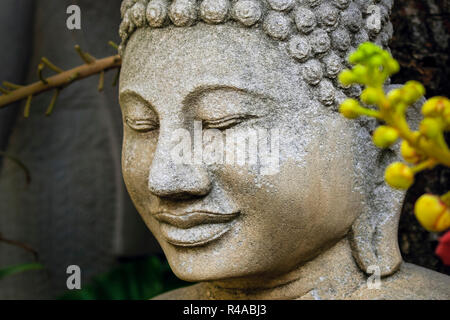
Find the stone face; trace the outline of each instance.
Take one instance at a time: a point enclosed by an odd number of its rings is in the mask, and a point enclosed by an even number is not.
[[[358,28],[341,20],[343,10],[366,9],[360,1],[303,0],[292,5],[290,1],[229,1],[232,20],[204,18],[213,10],[210,2],[175,1],[170,5],[169,16],[174,24],[161,28],[120,28],[134,31],[125,36],[119,96],[124,122],[122,165],[124,180],[135,206],[163,249],[174,272],[184,280],[203,283],[171,293],[160,298],[215,299],[233,298],[242,299],[292,298],[315,299],[373,298],[450,298],[450,278],[402,264],[397,241],[397,226],[404,193],[392,190],[383,183],[383,174],[386,164],[398,159],[398,146],[382,152],[371,144],[371,134],[377,123],[371,120],[348,121],[336,112],[338,104],[350,95],[358,93],[359,87],[341,88],[334,78],[344,66],[344,58],[358,44],[354,32],[375,33],[362,22]],[[366,275],[377,271],[385,277],[378,292],[368,288]],[[409,116],[414,124],[419,120],[418,106],[411,109]],[[377,39],[388,29],[389,21],[383,18]],[[407,279],[412,279],[420,290],[409,287]],[[224,14],[223,6],[216,6],[213,12]],[[177,20],[171,14],[176,6]],[[200,12],[196,19],[189,12]],[[375,1],[384,8],[387,2]]]

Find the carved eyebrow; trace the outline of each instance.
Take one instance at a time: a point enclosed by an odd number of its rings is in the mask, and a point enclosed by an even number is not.
[[[277,101],[274,97],[249,90],[230,85],[200,85],[195,88],[190,92],[186,96],[183,100],[183,105],[188,106],[196,102],[200,98],[206,94],[210,92],[218,91],[222,90],[229,91],[233,91],[247,94],[253,96],[257,98],[270,100],[273,101]]]
[[[119,94],[119,99],[120,105],[123,105],[126,99],[132,98],[137,100],[143,104],[148,106],[148,107],[154,111],[153,104],[149,101],[144,98],[137,92],[131,89],[127,89],[125,90]]]
[[[264,100],[269,100],[273,102],[278,101],[274,97],[249,90],[229,85],[200,85],[192,90],[191,92],[186,95],[182,102],[184,106],[188,106],[196,102],[196,100],[200,98],[207,93],[221,90],[234,91],[247,94]],[[125,99],[129,98],[133,98],[138,100],[142,103],[146,105],[155,112],[156,111],[152,103],[146,99],[140,94],[132,89],[126,89],[119,93],[119,101],[121,106],[124,105]]]

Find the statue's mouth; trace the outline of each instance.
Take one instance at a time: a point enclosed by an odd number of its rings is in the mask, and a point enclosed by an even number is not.
[[[221,213],[202,211],[195,211],[182,214],[175,214],[166,212],[162,212],[155,215],[155,218],[160,222],[161,232],[168,242],[174,245],[187,247],[192,246],[200,246],[218,239],[230,230],[235,219],[239,216],[239,212],[227,213]]]
[[[239,212],[233,213],[218,213],[202,211],[196,211],[178,215],[166,212],[158,213],[155,217],[158,221],[166,223],[181,229],[187,229],[196,226],[204,224],[213,224],[229,222],[233,220],[238,216]]]

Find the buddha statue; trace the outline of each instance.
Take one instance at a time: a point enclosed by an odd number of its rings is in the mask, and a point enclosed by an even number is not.
[[[348,65],[345,58],[362,42],[372,41],[386,48],[393,31],[389,16],[393,0],[125,0],[121,8],[123,20],[120,26],[122,61],[119,98],[123,114],[124,134],[122,160],[123,176],[129,193],[141,216],[160,244],[174,273],[180,278],[197,284],[161,295],[156,299],[450,299],[450,277],[403,261],[398,247],[397,230],[404,192],[390,189],[383,181],[384,167],[399,157],[397,147],[382,151],[371,144],[371,133],[377,124],[368,118],[350,122],[337,112],[339,104],[348,97],[358,97],[361,88],[341,86],[336,79],[339,72]],[[418,123],[418,108],[412,108],[409,115],[411,121]],[[244,142],[244,147],[232,149],[236,137]]]

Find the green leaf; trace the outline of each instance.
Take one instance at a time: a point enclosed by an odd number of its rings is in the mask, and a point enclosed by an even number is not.
[[[33,270],[43,269],[42,265],[38,263],[32,263],[28,264],[23,264],[9,267],[2,269],[0,269],[0,280],[8,276],[15,274],[21,273],[26,271]]]

